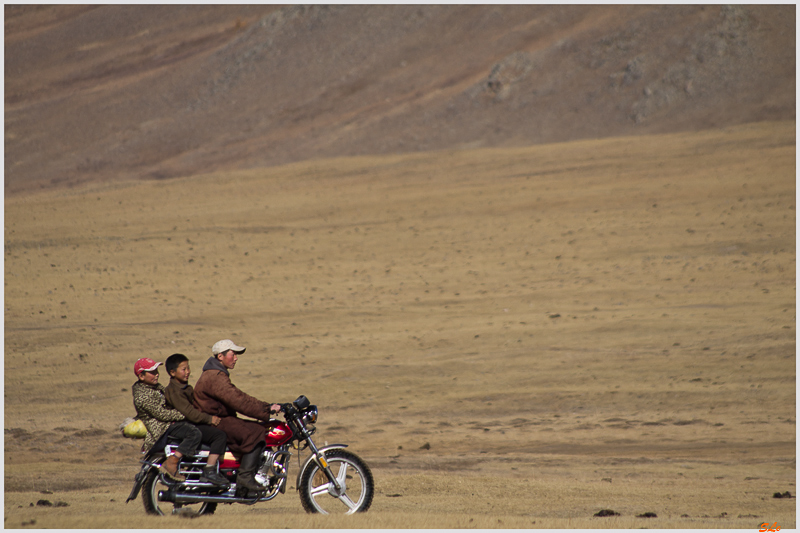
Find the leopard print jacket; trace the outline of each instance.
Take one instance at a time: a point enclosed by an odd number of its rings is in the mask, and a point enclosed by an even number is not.
[[[147,453],[173,422],[184,420],[184,415],[167,405],[164,393],[165,387],[160,384],[152,386],[138,380],[132,387],[133,401],[139,418],[144,424],[147,430],[147,434],[142,448],[143,452]]]

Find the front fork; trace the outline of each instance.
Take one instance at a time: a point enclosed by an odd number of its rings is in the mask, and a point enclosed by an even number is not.
[[[314,460],[318,463],[327,477],[329,482],[333,484],[337,493],[341,492],[342,488],[337,479],[333,474],[325,458],[323,453],[319,450],[313,442],[307,430],[303,426],[302,432],[307,442],[313,453]]]

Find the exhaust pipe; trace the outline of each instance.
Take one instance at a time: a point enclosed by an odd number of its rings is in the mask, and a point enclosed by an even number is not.
[[[199,503],[206,502],[229,503],[254,503],[261,498],[238,498],[233,496],[217,495],[199,495],[183,493],[177,493],[175,496],[175,503]]]
[[[193,494],[187,493],[172,493],[169,491],[159,491],[158,500],[181,504],[210,502],[223,503],[255,503],[262,498],[243,498],[230,495],[221,494],[217,495]]]

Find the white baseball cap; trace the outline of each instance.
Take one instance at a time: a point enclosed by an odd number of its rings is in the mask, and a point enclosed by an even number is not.
[[[215,343],[212,347],[212,353],[215,357],[218,354],[223,353],[229,350],[233,350],[235,353],[239,354],[243,353],[246,349],[245,347],[237,346],[232,340],[227,339],[225,340],[221,340]]]

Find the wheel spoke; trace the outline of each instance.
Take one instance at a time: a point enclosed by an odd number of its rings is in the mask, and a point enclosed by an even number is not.
[[[346,490],[346,480],[347,472],[349,464],[343,461],[340,464],[339,472],[336,474],[336,478],[343,492]]]
[[[343,493],[339,498],[339,500],[343,502],[350,510],[352,513],[356,508],[356,503],[352,501],[352,499],[345,493]]]
[[[342,461],[338,472],[336,478],[340,486],[341,490],[340,494],[337,498],[353,513],[357,507],[357,503],[352,500],[346,492],[347,488],[346,486],[348,469],[352,466],[349,463]]]
[[[312,488],[310,492],[311,496],[315,498],[321,495],[328,494],[330,487],[330,483],[326,483],[313,488]]]

